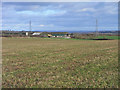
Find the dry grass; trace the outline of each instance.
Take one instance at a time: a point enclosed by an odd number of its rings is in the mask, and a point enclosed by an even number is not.
[[[93,88],[114,87],[118,87],[118,41],[116,40],[101,41],[83,40],[66,40],[62,39],[34,38],[3,38],[3,80],[2,84],[4,88],[17,88],[21,87],[30,88],[30,87],[35,88],[39,87],[44,88],[55,88],[53,87],[60,88],[64,87],[71,88]]]

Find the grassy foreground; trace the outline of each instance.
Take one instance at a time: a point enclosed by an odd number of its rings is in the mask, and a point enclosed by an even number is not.
[[[3,88],[17,88],[21,87],[32,88],[55,88],[53,87],[60,88],[64,87],[69,88],[95,88],[114,87],[118,87],[118,40],[105,40],[101,41],[91,40],[75,40],[59,39],[37,38],[3,38],[3,47],[2,51],[3,65],[3,80],[2,82]]]

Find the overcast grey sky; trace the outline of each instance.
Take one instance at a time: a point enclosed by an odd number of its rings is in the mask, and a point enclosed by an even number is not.
[[[29,30],[29,22],[31,19],[32,23],[32,30],[49,31],[90,31],[92,30],[93,32],[95,29],[95,23],[97,17],[98,21],[99,30],[117,30],[118,26],[118,11],[117,2],[65,2],[57,2],[59,3],[51,2],[4,2],[2,5],[2,13],[3,17],[2,18],[3,30]]]

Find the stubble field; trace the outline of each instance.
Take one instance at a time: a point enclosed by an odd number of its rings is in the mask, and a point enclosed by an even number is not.
[[[91,40],[82,40],[60,39],[38,38],[3,38],[2,45],[2,58],[3,62],[2,69],[3,70],[2,77],[3,81],[2,82],[2,87],[5,88],[58,88],[91,88],[118,87],[118,40],[105,40],[101,41]]]

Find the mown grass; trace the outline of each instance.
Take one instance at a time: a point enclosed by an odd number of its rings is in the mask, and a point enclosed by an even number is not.
[[[102,88],[107,87],[113,88],[111,87],[117,88],[118,86],[118,40],[107,40],[103,41],[91,40],[72,40],[61,39],[39,38],[3,38],[3,55],[2,53],[3,59],[3,80],[2,82],[3,88],[56,88],[63,88],[61,87],[68,88]]]

